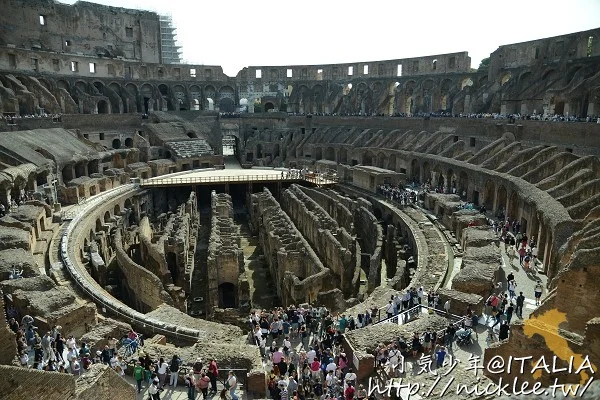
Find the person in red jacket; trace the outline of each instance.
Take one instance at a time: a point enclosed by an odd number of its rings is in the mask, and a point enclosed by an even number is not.
[[[211,393],[216,393],[217,391],[217,387],[218,367],[215,359],[213,357],[210,362],[208,368],[208,374],[210,379],[211,385]]]
[[[355,393],[355,389],[353,385],[350,383],[349,383],[344,393],[345,397],[346,400],[353,400],[354,398]]]

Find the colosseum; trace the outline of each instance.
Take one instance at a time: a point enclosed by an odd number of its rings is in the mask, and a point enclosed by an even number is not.
[[[203,391],[203,369],[211,379],[209,396],[251,399],[281,398],[320,399],[323,393],[362,399],[489,398],[520,394],[529,399],[570,392],[579,397],[599,398],[598,387],[593,382],[600,356],[600,282],[600,29],[499,46],[477,70],[466,52],[390,60],[320,65],[248,66],[229,78],[220,66],[168,63],[164,20],[157,13],[78,2],[70,6],[52,0],[0,0],[0,32],[0,288],[3,309],[0,398],[23,399],[44,390],[43,399],[189,399],[186,384]],[[215,358],[219,371],[208,368]]]

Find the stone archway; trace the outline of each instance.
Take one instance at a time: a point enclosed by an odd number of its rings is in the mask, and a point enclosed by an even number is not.
[[[499,214],[503,214],[506,218],[507,214],[507,192],[506,188],[502,185],[500,185],[497,190],[496,195],[496,209],[498,213]]]
[[[377,158],[377,165],[375,165],[379,168],[385,168],[386,155],[383,153],[378,153]]]
[[[519,199],[517,191],[513,191],[510,197],[510,199],[508,203],[508,208],[507,217],[508,217],[512,220],[518,219],[519,215]]]
[[[497,209],[494,209],[494,198],[495,186],[492,180],[487,180],[484,186],[484,197],[482,202],[485,208],[495,213]]]
[[[411,162],[411,175],[410,175],[412,180],[420,182],[421,179],[420,174],[420,164],[418,160],[414,159]]]
[[[366,151],[363,155],[362,160],[362,165],[368,166],[372,166],[373,164],[373,155],[370,151]]]
[[[458,175],[458,177],[457,190],[460,191],[461,197],[463,192],[467,192],[467,197],[469,197],[468,192],[468,177],[466,172],[464,171],[460,171]]]
[[[348,153],[346,149],[342,147],[342,148],[339,149],[338,156],[338,162],[341,164],[347,164],[348,162]]]
[[[100,114],[106,114],[110,113],[110,110],[108,102],[104,100],[99,100],[97,104],[97,113]]]

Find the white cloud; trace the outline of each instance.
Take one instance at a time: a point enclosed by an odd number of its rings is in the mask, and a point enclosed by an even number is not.
[[[244,66],[327,64],[360,61],[374,61],[464,51],[468,51],[474,68],[500,45],[520,42],[596,28],[600,25],[600,0],[572,0],[568,2],[553,0],[506,0],[500,3],[474,0],[452,1],[443,0],[413,1],[371,0],[360,3],[335,0],[305,0],[301,2],[270,2],[231,0],[224,2],[181,0],[147,0],[142,3],[138,0],[99,0],[98,3],[122,7],[147,9],[172,16],[185,61],[192,63],[222,66],[226,75],[235,76]],[[72,4],[74,0],[62,1]]]

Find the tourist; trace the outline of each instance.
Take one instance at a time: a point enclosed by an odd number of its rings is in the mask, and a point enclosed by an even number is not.
[[[514,307],[512,301],[508,304],[508,306],[505,312],[506,321],[509,325],[514,311]]]
[[[208,400],[208,386],[210,382],[210,378],[203,372],[204,373],[200,374],[200,378],[196,381],[196,387],[198,391],[202,392],[202,398],[206,400],[207,398]],[[190,390],[188,386],[188,396],[190,399],[194,399],[194,397],[189,397],[190,395]],[[186,384],[187,386],[187,381]],[[195,396],[195,391],[194,394]]]
[[[159,386],[160,388],[164,388],[165,384],[166,376],[168,368],[168,364],[165,362],[164,358],[161,357],[159,360],[157,372],[159,383],[158,387]]]
[[[141,364],[141,362],[137,361],[134,368],[133,373],[133,377],[136,381],[137,387],[137,392],[140,393],[142,388],[142,382],[144,379],[144,368]]]
[[[525,297],[524,298],[523,292],[520,292],[520,294],[516,299],[516,309],[515,307],[516,314],[518,317],[522,319],[523,317],[522,315]]]
[[[437,368],[441,368],[443,365],[446,354],[447,354],[444,346],[441,346],[437,352],[436,353],[436,366]]]
[[[233,371],[229,371],[229,375],[228,378],[225,383],[225,388],[229,390],[229,394],[232,399],[233,400],[239,400],[239,398],[235,393],[235,391],[237,387],[237,379]]]
[[[516,283],[513,278],[513,280],[508,281],[508,285],[509,297],[511,300],[515,297],[515,292],[517,284]]]
[[[452,349],[452,346],[456,331],[456,329],[452,323],[450,323],[444,332],[444,341],[445,345],[448,349]]]
[[[509,334],[509,323],[508,321],[504,321],[500,327],[498,337],[500,341],[505,340],[508,338]]]
[[[152,400],[160,400],[160,391],[161,393],[162,389],[160,386],[160,381],[158,378],[154,378],[148,389],[148,393],[151,397]]]
[[[534,294],[536,303],[536,307],[540,305],[540,301],[543,290],[543,288],[540,281],[538,281],[534,289]]]
[[[450,315],[450,299],[448,299],[444,304],[444,310],[447,316],[449,317]]]
[[[178,372],[182,361],[181,360],[177,355],[173,355],[171,362],[169,366],[170,376],[169,386],[174,388],[177,387],[178,379]]]
[[[211,385],[211,392],[216,394],[217,390],[218,366],[215,359],[213,358],[212,358],[208,366],[208,375],[210,379]]]
[[[105,345],[104,349],[101,352],[101,361],[106,365],[110,365],[111,361],[112,356],[110,355],[115,354],[111,352],[111,350],[108,345]]]

